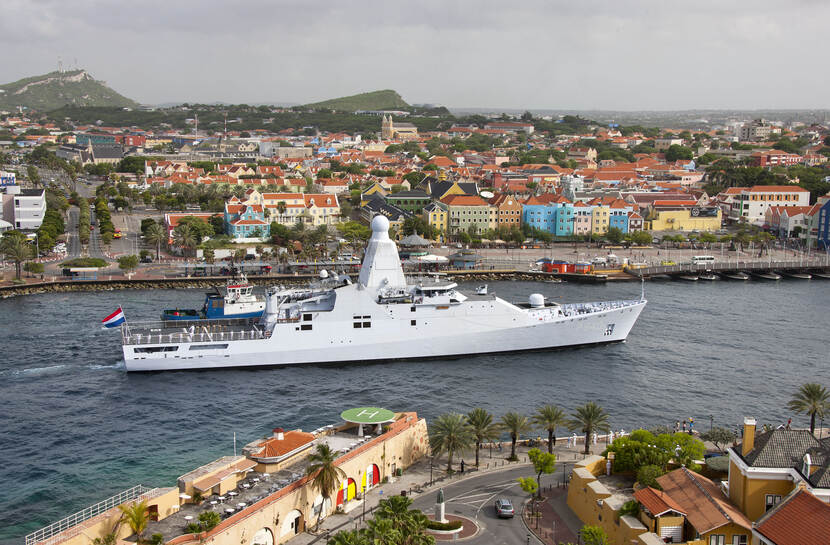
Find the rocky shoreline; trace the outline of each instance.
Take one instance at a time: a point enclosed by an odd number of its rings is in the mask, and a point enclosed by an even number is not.
[[[136,279],[62,280],[6,286],[0,286],[0,298],[47,293],[126,290],[131,289],[206,289],[224,285],[228,277],[219,277]],[[564,280],[591,283],[598,283],[607,280],[637,280],[632,277],[623,277],[595,278],[588,275],[555,275],[547,273],[511,271],[459,271],[444,273],[447,277],[459,282],[470,281],[486,282],[491,281],[554,281],[558,278]],[[248,277],[249,282],[257,286],[288,285],[303,285],[317,276],[312,274],[300,275],[273,275]]]

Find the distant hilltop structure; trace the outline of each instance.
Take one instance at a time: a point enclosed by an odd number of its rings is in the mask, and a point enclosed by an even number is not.
[[[391,115],[384,115],[382,121],[382,126],[381,137],[385,140],[403,140],[414,139],[418,137],[418,131],[416,126],[411,123],[394,123]]]

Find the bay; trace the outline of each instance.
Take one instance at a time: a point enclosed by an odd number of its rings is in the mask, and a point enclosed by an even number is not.
[[[135,484],[172,486],[179,475],[233,451],[233,433],[237,433],[237,448],[277,427],[313,429],[336,421],[344,408],[378,404],[394,410],[414,410],[429,419],[448,411],[465,412],[478,405],[499,415],[511,409],[529,414],[542,403],[556,403],[568,410],[593,399],[609,411],[614,429],[667,424],[694,416],[698,430],[708,428],[709,422],[734,428],[746,414],[777,426],[793,415],[795,424],[807,425],[807,418],[789,414],[784,406],[792,393],[802,382],[813,381],[830,386],[827,340],[830,283],[815,281],[650,283],[645,287],[649,302],[626,343],[568,350],[349,366],[321,365],[264,369],[126,374],[122,367],[118,332],[101,330],[100,320],[122,304],[129,320],[156,319],[162,307],[200,307],[203,296],[199,290],[122,291],[33,295],[0,301],[0,342],[5,356],[0,361],[0,544],[21,543],[24,535]],[[596,286],[518,282],[491,282],[490,291],[510,300],[522,300],[535,291],[562,303],[639,297],[640,284],[625,283]]]

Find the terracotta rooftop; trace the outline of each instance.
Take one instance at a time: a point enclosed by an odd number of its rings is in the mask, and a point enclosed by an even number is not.
[[[765,540],[776,545],[827,545],[830,534],[830,505],[823,502],[807,491],[803,490],[797,490],[760,518],[756,523],[755,530],[763,536]]]
[[[283,456],[293,451],[306,444],[310,445],[315,437],[313,434],[297,430],[293,430],[284,433],[284,438],[280,440],[274,437],[270,438],[262,443],[262,450],[255,455],[255,458],[274,458]]]
[[[635,499],[641,503],[653,516],[659,516],[667,512],[672,511],[679,513],[685,516],[687,514],[684,509],[667,494],[663,491],[657,490],[651,487],[647,487],[634,492]]]
[[[699,534],[703,534],[732,522],[751,531],[751,523],[748,518],[729,502],[718,487],[710,480],[685,468],[680,468],[658,478],[657,481],[662,488],[664,493],[672,497],[686,512],[688,520]]]

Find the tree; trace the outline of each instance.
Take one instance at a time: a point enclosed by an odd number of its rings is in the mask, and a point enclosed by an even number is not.
[[[224,219],[222,215],[217,214],[209,217],[209,223],[212,227],[214,236],[219,235],[225,234],[225,226]]]
[[[126,504],[118,505],[124,519],[127,523],[131,530],[137,537],[140,543],[142,535],[147,526],[149,521],[148,508],[148,504],[145,499],[140,502],[134,502],[130,504]]]
[[[33,165],[27,165],[27,176],[30,181],[35,187],[39,186],[42,182],[38,169]]]
[[[129,275],[132,271],[138,267],[139,261],[139,257],[136,255],[126,255],[118,258],[118,264],[119,268],[125,271]]]
[[[557,428],[565,426],[567,420],[564,411],[556,405],[549,404],[538,408],[536,413],[532,418],[534,423],[540,428],[548,432],[548,452],[552,454],[556,439],[555,432]]]
[[[659,490],[662,489],[657,480],[657,479],[665,473],[662,467],[657,465],[644,465],[637,470],[637,482],[644,486],[648,486]]]
[[[467,421],[471,428],[475,441],[475,465],[479,468],[479,453],[482,442],[486,441],[490,441],[497,438],[499,434],[498,428],[493,422],[493,415],[481,408],[475,408],[467,414]]]
[[[183,249],[186,253],[190,250],[195,248],[198,243],[197,240],[197,236],[190,224],[186,223],[180,223],[173,229],[173,239],[175,244]]]
[[[212,511],[207,511],[199,514],[198,519],[204,531],[208,531],[212,529],[218,525],[221,521],[221,516],[218,512]]]
[[[16,271],[16,279],[19,280],[21,276],[22,263],[31,257],[32,253],[32,249],[25,235],[18,231],[7,231],[0,240],[0,251],[6,258],[14,262]]]
[[[533,448],[528,451],[528,456],[536,472],[536,483],[538,488],[541,488],[541,484],[540,479],[542,474],[549,474],[553,473],[556,467],[556,455],[548,452],[544,452],[537,448]]]
[[[205,262],[210,264],[214,263],[215,257],[215,253],[214,249],[210,248],[206,248],[203,252],[203,256],[205,260]]]
[[[608,538],[606,532],[599,526],[595,526],[585,525],[580,531],[580,535],[583,545],[608,545]]]
[[[822,386],[817,383],[804,383],[787,404],[787,408],[799,414],[804,412],[810,416],[810,430],[814,435],[816,417],[823,418],[825,413],[830,406],[830,393]]]
[[[149,225],[144,233],[145,242],[156,247],[156,260],[158,260],[160,256],[160,249],[162,242],[166,242],[168,239],[165,229],[160,225],[154,222],[155,223]]]
[[[689,160],[693,159],[694,153],[690,148],[684,146],[673,144],[666,150],[665,154],[665,158],[667,162],[673,162],[679,160]]]
[[[610,430],[608,422],[609,416],[602,407],[593,402],[589,402],[584,405],[576,408],[574,413],[572,413],[572,419],[569,423],[570,430],[581,430],[585,435],[585,444],[584,453],[588,454],[590,450],[590,437],[594,431],[602,431],[606,432]]]
[[[519,477],[517,480],[522,490],[530,495],[531,497],[536,495],[539,489],[539,485],[537,481],[531,477]]]
[[[604,236],[610,242],[614,244],[618,244],[624,239],[624,234],[620,228],[614,227],[609,227],[607,231]]]
[[[31,274],[42,274],[45,269],[44,263],[30,262],[26,262],[23,267],[25,271]]]
[[[335,454],[327,443],[319,443],[315,451],[308,457],[309,463],[306,469],[306,475],[309,476],[313,487],[318,489],[323,499],[318,518],[317,526],[323,517],[326,504],[330,499],[331,495],[336,491],[339,486],[341,480],[346,477],[345,472],[340,468],[334,464],[335,458]]]
[[[631,234],[631,240],[633,244],[640,245],[646,245],[652,243],[652,236],[650,233],[643,231],[638,231]]]
[[[528,432],[532,429],[531,424],[527,417],[512,411],[502,416],[500,423],[500,427],[510,435],[511,441],[511,449],[510,460],[517,460],[516,451],[516,447],[517,441],[520,435]]]
[[[452,464],[453,456],[455,452],[469,448],[474,442],[474,437],[472,428],[464,415],[453,413],[450,413],[439,416],[430,428],[429,439],[433,457],[445,451],[448,455],[447,470],[448,472],[452,470]]]
[[[734,432],[724,427],[713,427],[711,430],[701,433],[699,437],[702,441],[711,442],[719,451],[724,452],[725,447],[736,439],[736,436]]]

